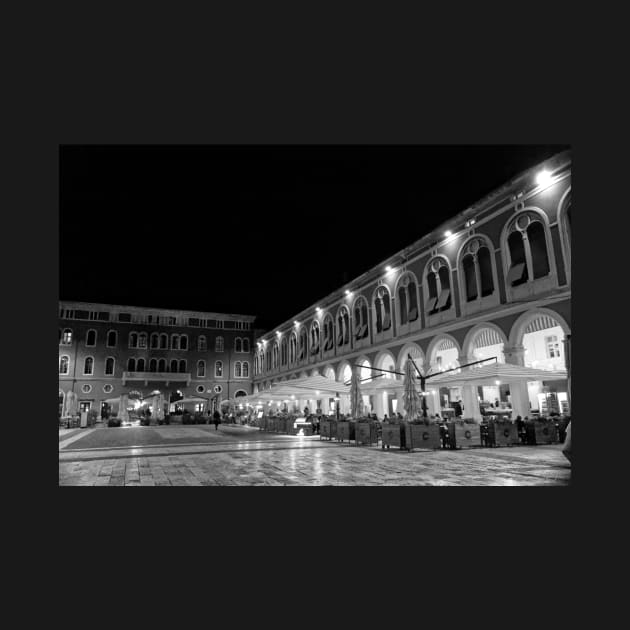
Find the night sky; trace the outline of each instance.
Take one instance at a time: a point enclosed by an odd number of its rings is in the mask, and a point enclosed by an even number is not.
[[[268,329],[280,323],[419,238],[527,168],[569,147],[558,145],[496,146],[230,146],[62,146],[60,152],[60,299],[106,303],[257,315],[256,328]]]

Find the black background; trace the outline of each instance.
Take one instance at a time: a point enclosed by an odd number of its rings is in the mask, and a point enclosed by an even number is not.
[[[294,145],[214,146],[65,146],[60,149],[60,295],[61,299],[257,315],[256,327],[267,329],[287,319],[443,223],[525,169],[565,149],[567,145],[481,146]]]

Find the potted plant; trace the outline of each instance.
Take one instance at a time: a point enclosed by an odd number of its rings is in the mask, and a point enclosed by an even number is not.
[[[405,423],[398,418],[393,417],[388,421],[382,423],[382,433],[381,437],[382,443],[382,449],[388,449],[392,446],[396,446],[401,449],[406,448],[406,440]]]
[[[448,423],[448,445],[453,449],[481,446],[481,427],[474,419],[468,418],[455,419]]]
[[[534,419],[525,418],[526,436],[527,444],[534,445],[552,444],[558,442],[558,434],[555,419],[550,417],[541,417]]]
[[[488,422],[487,437],[488,445],[496,447],[499,446],[511,446],[519,443],[517,425],[507,418],[496,417]]]
[[[440,426],[430,418],[426,417],[412,420],[405,422],[406,446],[410,453],[415,448],[429,449],[433,450],[442,448],[442,442],[440,432]]]
[[[378,430],[377,422],[370,418],[366,417],[360,417],[355,423],[355,441],[357,445],[362,444],[366,444],[370,445],[378,442]]]

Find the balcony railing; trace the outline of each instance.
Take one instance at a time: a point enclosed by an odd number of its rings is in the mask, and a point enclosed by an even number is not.
[[[146,386],[150,382],[156,382],[154,381],[165,382],[167,387],[170,382],[184,382],[188,385],[190,385],[191,379],[191,373],[163,372],[132,372],[124,371],[122,375],[122,384],[125,385],[127,381],[143,381]]]

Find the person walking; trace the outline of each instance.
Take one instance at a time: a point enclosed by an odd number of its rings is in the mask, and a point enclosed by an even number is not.
[[[218,426],[221,421],[221,417],[219,412],[218,411],[216,409],[213,415],[213,420],[215,427],[215,431],[218,430]]]

